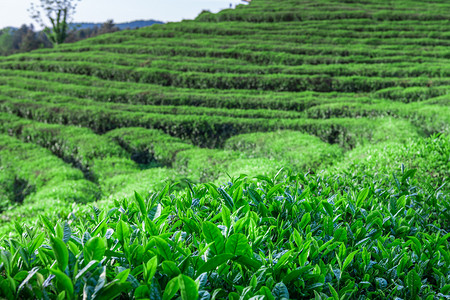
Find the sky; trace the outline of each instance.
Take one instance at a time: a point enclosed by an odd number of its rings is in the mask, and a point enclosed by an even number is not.
[[[89,22],[102,23],[109,19],[113,19],[115,23],[119,23],[137,20],[145,20],[152,19],[166,22],[173,21],[180,21],[184,19],[193,19],[203,10],[208,10],[212,12],[216,12],[222,9],[230,7],[230,4],[237,5],[245,2],[238,0],[81,0],[78,4],[76,12],[73,18],[74,22]],[[11,26],[18,27],[24,24],[28,25],[32,23],[36,26],[38,25],[31,19],[27,10],[30,6],[32,2],[39,3],[39,0],[0,0],[0,28]]]

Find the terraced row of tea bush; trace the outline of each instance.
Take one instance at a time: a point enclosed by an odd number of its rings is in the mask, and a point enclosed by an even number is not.
[[[0,58],[0,236],[0,298],[87,299],[137,298],[142,299],[334,299],[450,299],[449,197],[450,159],[450,5],[449,1],[254,0],[249,4],[215,14],[203,12],[197,19],[108,34],[71,44]]]

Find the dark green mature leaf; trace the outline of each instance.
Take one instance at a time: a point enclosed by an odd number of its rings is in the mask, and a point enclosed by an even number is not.
[[[86,261],[90,261],[95,260],[99,261],[102,260],[106,250],[106,243],[104,239],[99,237],[94,237],[89,240],[85,245],[83,249],[83,253]]]
[[[233,211],[234,206],[234,202],[232,198],[226,191],[221,188],[218,188],[218,191],[221,195],[223,199],[224,204],[225,204],[230,211]]]
[[[29,280],[36,274],[39,269],[39,267],[34,267],[33,269],[29,271],[27,277],[22,281],[17,290],[18,291],[22,290],[25,285],[28,284]]]
[[[307,266],[300,268],[292,271],[285,276],[284,277],[282,281],[284,282],[282,283],[288,284],[293,280],[295,280],[301,275],[311,269],[311,267]]]
[[[262,201],[262,199],[258,192],[251,188],[250,187],[247,191],[247,192],[250,197],[255,203],[257,205],[259,205]]]
[[[5,250],[0,250],[0,258],[2,262],[7,275],[10,276],[11,276],[13,265],[12,260],[12,256],[10,252]]]
[[[70,240],[71,236],[71,229],[68,223],[66,222],[64,222],[63,237],[63,242],[66,243]]]
[[[289,292],[285,284],[281,282],[278,282],[274,287],[272,291],[272,294],[276,300],[288,300],[289,298]]]
[[[149,289],[149,296],[150,300],[162,300],[162,292],[160,287],[157,281],[154,279]]]
[[[386,279],[378,277],[378,278],[375,279],[377,283],[377,285],[380,289],[385,290],[388,285],[388,281],[387,283]]]
[[[56,237],[50,236],[50,243],[54,254],[58,263],[58,266],[61,271],[65,271],[66,268],[68,264],[69,254],[68,255],[68,250],[64,242],[60,238]]]
[[[185,224],[187,228],[187,231],[193,233],[200,233],[201,231],[200,226],[196,220],[187,218],[181,218],[181,219]]]
[[[106,266],[101,266],[100,269],[100,276],[99,276],[95,286],[94,288],[94,292],[92,297],[95,298],[107,284],[107,277],[106,270]]]
[[[125,283],[113,282],[104,286],[102,290],[98,293],[95,299],[102,300],[107,300],[116,299],[123,293],[131,289],[131,285],[129,283]]]
[[[231,235],[228,239],[227,239],[225,248],[225,252],[228,253],[235,255],[235,256],[240,255],[250,256],[252,252],[248,240],[246,236],[240,233],[239,233]]]
[[[449,295],[450,293],[450,284],[446,284],[446,285],[442,287],[440,291],[441,291],[441,293],[445,295]]]
[[[15,290],[10,286],[10,282],[8,279],[4,279],[4,278],[0,276],[0,295],[6,299],[11,300],[15,300],[16,298],[14,295]]]
[[[406,284],[409,289],[412,298],[414,298],[418,296],[421,286],[421,279],[420,277],[415,270],[415,268],[408,273],[406,280]]]
[[[204,290],[200,291],[199,292],[199,300],[210,300],[211,298],[211,296],[209,292]]]

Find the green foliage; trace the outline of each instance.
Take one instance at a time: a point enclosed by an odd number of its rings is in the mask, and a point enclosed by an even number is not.
[[[434,189],[439,187],[448,193],[450,187],[448,183],[448,179],[450,175],[450,162],[449,158],[450,152],[450,140],[448,135],[440,136],[436,135],[426,139],[422,139],[418,138],[409,140],[405,144],[389,142],[379,143],[375,145],[368,145],[360,147],[346,153],[342,162],[330,168],[330,173],[345,171],[350,174],[351,173],[365,172],[369,174],[376,172],[388,173],[390,169],[399,167],[417,170],[417,172],[414,176],[420,178],[420,184],[429,189]]]
[[[225,148],[245,153],[250,157],[254,157],[274,159],[278,161],[282,161],[293,168],[299,170],[304,170],[308,167],[317,168],[320,166],[325,166],[341,159],[343,151],[335,145],[329,145],[321,141],[319,138],[298,132],[290,131],[279,131],[280,132],[246,134],[234,136],[226,141]]]
[[[254,0],[248,5],[214,14],[204,12],[195,20],[114,33],[54,48],[0,58],[0,299],[243,299],[437,299],[450,297],[449,130],[450,119],[449,92],[450,83],[448,1],[355,1]]]
[[[137,127],[139,128],[122,128],[110,131],[105,135],[115,141],[129,152],[133,160],[141,164],[146,165],[154,163],[166,166],[171,166],[175,159],[176,154],[181,151],[187,150],[192,148],[192,145],[172,137],[157,130],[149,130]]]
[[[133,197],[112,203],[104,210],[86,208],[75,212],[62,220],[42,218],[33,225],[18,225],[15,236],[3,240],[1,257],[3,271],[1,297],[23,297],[46,294],[52,298],[62,294],[67,298],[88,297],[146,298],[152,296],[171,299],[177,295],[183,299],[192,299],[208,297],[214,294],[219,297],[233,294],[237,297],[253,297],[264,294],[268,299],[287,299],[310,298],[320,294],[336,298],[364,296],[379,297],[388,293],[391,297],[410,298],[425,298],[448,290],[449,280],[441,274],[448,274],[450,258],[449,235],[443,234],[450,229],[449,218],[441,214],[449,211],[448,198],[419,187],[412,170],[394,171],[392,175],[374,174],[371,179],[364,173],[328,177],[287,173],[277,177],[237,178],[215,191],[212,185],[195,185],[181,192],[165,188],[144,198],[136,193]],[[258,205],[251,190],[258,194]],[[55,276],[50,285],[44,283],[50,279]]]

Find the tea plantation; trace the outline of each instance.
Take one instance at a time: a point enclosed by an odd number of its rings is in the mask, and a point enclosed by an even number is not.
[[[109,34],[71,44],[0,58],[0,299],[229,299],[233,300],[330,299],[450,299],[450,2],[446,0],[254,0],[249,4],[215,14],[203,12],[198,19]]]

